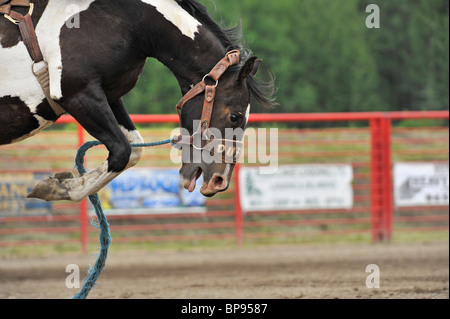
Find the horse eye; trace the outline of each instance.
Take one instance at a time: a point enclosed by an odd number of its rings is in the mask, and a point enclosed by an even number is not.
[[[241,121],[242,117],[240,115],[236,114],[231,114],[230,118],[231,122],[235,125],[239,125]]]

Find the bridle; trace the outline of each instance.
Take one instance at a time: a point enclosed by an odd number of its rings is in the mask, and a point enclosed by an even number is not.
[[[192,136],[185,136],[181,135],[173,138],[172,143],[175,147],[180,148],[184,145],[191,147],[199,151],[209,151],[216,158],[220,159],[223,163],[236,164],[239,160],[239,158],[242,153],[243,145],[242,141],[223,139],[215,139],[210,130],[211,120],[217,88],[220,79],[231,66],[236,65],[240,62],[240,50],[234,50],[227,53],[223,59],[207,74],[203,77],[202,81],[197,84],[188,92],[184,95],[176,107],[177,112],[180,118],[181,125],[181,113],[186,103],[203,93],[205,93],[203,108],[199,126]],[[199,146],[195,143],[197,139],[201,139],[201,143],[205,141],[207,142],[205,146]],[[212,86],[206,83],[207,79],[212,80]]]

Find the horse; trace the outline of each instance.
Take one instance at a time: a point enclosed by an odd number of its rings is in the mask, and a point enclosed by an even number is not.
[[[179,143],[183,158],[180,176],[185,188],[192,192],[198,179],[203,175],[202,195],[209,197],[228,189],[239,150],[237,138],[233,138],[231,149],[233,159],[208,162],[202,160],[194,162],[191,155],[195,149],[213,154],[218,147],[224,153],[226,139],[215,139],[210,133],[212,128],[224,135],[226,129],[246,129],[252,96],[263,106],[270,107],[274,104],[272,79],[266,82],[255,78],[261,61],[242,45],[239,28],[224,29],[214,21],[205,6],[194,0],[60,0],[31,0],[34,8],[31,18],[43,58],[48,65],[49,99],[32,70],[33,62],[19,29],[11,20],[0,17],[0,145],[15,143],[33,136],[56,122],[61,115],[51,105],[53,101],[69,114],[90,134],[105,145],[109,156],[102,165],[81,176],[64,173],[48,178],[33,189],[28,197],[51,201],[66,200],[78,202],[88,196],[96,193],[124,171],[136,165],[142,156],[142,150],[131,146],[144,141],[131,120],[122,98],[134,88],[144,68],[147,58],[157,59],[169,69],[178,81],[183,98],[177,107],[183,134],[175,143]],[[15,12],[24,15],[29,11],[29,7],[13,6],[23,0],[0,0],[0,4],[12,5]],[[193,142],[196,135],[201,136],[200,147]],[[209,148],[203,145],[216,145]]]

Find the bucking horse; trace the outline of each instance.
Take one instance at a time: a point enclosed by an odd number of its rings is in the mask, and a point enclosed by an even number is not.
[[[225,29],[216,23],[203,5],[192,0],[0,0],[0,145],[15,143],[31,137],[54,123],[64,114],[69,114],[90,134],[105,145],[109,153],[107,160],[100,166],[81,176],[70,173],[57,174],[43,181],[34,188],[29,196],[49,201],[64,200],[79,201],[97,192],[125,170],[137,165],[143,151],[130,145],[144,141],[130,118],[122,98],[135,87],[148,58],[156,58],[171,71],[179,83],[182,98],[176,109],[180,116],[181,136],[173,138],[173,144],[182,149],[183,162],[180,174],[186,189],[194,191],[197,179],[203,174],[202,195],[212,196],[227,189],[242,146],[242,136],[224,137],[227,129],[245,129],[248,122],[251,97],[264,106],[273,106],[273,81],[261,81],[255,77],[261,62],[243,45],[238,28]],[[195,151],[206,152],[216,161],[193,161]]]

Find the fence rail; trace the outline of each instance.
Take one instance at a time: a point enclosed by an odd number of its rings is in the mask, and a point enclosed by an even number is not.
[[[305,164],[309,163],[350,164],[354,172],[354,207],[350,209],[328,209],[284,210],[244,212],[241,206],[239,175],[242,168],[250,165],[245,163],[237,166],[234,180],[228,192],[208,201],[206,212],[190,213],[136,215],[132,213],[109,217],[114,242],[233,240],[240,245],[249,240],[262,240],[266,238],[283,238],[321,236],[327,235],[336,236],[347,234],[370,235],[374,242],[390,240],[396,232],[411,232],[448,231],[448,206],[395,207],[393,189],[393,163],[398,162],[419,162],[448,163],[448,152],[449,148],[448,127],[449,112],[428,112],[352,113],[326,114],[252,114],[249,123],[267,123],[348,122],[359,122],[356,127],[322,129],[279,129],[279,164]],[[88,242],[97,243],[95,232],[90,231],[87,201],[80,204],[68,203],[53,203],[52,213],[38,216],[2,215],[2,191],[0,187],[0,247],[11,247],[29,245],[62,244],[80,243],[86,252]],[[49,174],[72,168],[75,151],[88,137],[79,125],[77,133],[48,131],[38,134],[44,138],[37,144],[35,138],[13,145],[0,147],[0,184],[3,175],[36,173]],[[163,147],[156,150],[146,151],[139,167],[173,167],[169,161],[169,147]],[[133,115],[132,120],[138,124],[179,124],[177,115]],[[443,124],[422,124],[423,126],[408,128],[392,126],[394,120],[445,120]],[[98,148],[86,157],[90,166],[95,166],[105,159],[106,151]],[[167,139],[168,130],[158,132],[143,133],[145,140]],[[70,116],[63,116],[56,124],[76,123]]]

